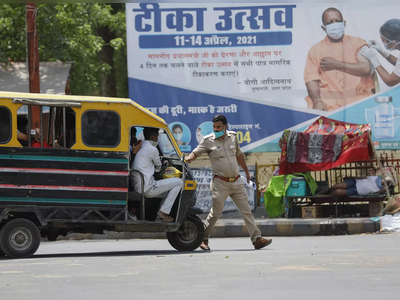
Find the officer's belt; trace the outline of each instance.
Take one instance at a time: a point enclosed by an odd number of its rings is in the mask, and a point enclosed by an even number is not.
[[[239,175],[235,177],[223,177],[218,175],[214,175],[214,177],[222,180],[228,182],[234,182],[240,177]]]

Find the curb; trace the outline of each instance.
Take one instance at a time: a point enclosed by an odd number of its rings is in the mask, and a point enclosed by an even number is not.
[[[373,233],[380,230],[380,224],[372,221],[368,218],[350,219],[256,219],[256,223],[261,231],[262,235],[266,237],[275,236],[319,236],[342,235],[347,235]],[[73,240],[96,239],[165,239],[167,235],[163,232],[140,233],[122,232],[110,232],[102,234],[84,234],[78,233],[70,234],[65,237],[59,236],[57,240]],[[212,230],[211,237],[215,238],[234,237],[250,237],[243,220],[235,219],[220,219]]]
[[[260,229],[263,236],[312,236],[347,235],[369,233],[373,233],[380,230],[380,224],[372,222],[368,219],[291,219],[282,219],[274,220],[256,220],[256,223]],[[212,232],[212,237],[248,237],[249,235],[246,227],[243,221],[219,221]],[[224,224],[218,224],[219,223],[226,223]]]

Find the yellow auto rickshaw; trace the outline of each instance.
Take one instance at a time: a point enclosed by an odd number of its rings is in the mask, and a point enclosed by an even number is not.
[[[202,212],[195,207],[196,201],[196,183],[165,121],[129,99],[0,92],[0,255],[16,258],[31,257],[39,247],[41,236],[53,241],[60,235],[66,235],[73,232],[80,233],[103,233],[105,229],[109,231],[150,232],[166,232],[168,240],[173,247],[181,251],[192,251],[200,245],[204,236],[204,226],[198,215]],[[138,132],[147,127],[158,128],[160,133],[158,150],[162,159],[168,161],[168,165],[175,168],[182,179],[182,188],[171,211],[174,222],[157,222],[156,216],[161,200],[157,198],[147,199],[143,195],[131,190],[129,184],[129,176],[137,170],[131,170],[130,135],[133,126]],[[39,124],[36,129],[30,124],[34,123],[35,111],[40,113]],[[132,206],[137,207],[136,218],[130,217],[129,211]]]

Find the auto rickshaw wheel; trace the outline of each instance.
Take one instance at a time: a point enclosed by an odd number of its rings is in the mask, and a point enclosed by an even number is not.
[[[31,221],[26,219],[18,218],[10,221],[3,226],[0,232],[0,250],[6,255],[12,258],[26,258],[32,256],[37,250],[40,244],[40,234],[39,230],[35,224]]]
[[[182,225],[177,232],[167,232],[167,238],[172,247],[180,251],[192,251],[198,248],[202,242],[204,238],[205,227],[204,224],[198,216],[194,215],[191,215],[186,217],[186,218]]]
[[[1,240],[0,243],[0,257],[4,257],[5,255],[3,251],[1,249]],[[4,224],[0,224],[0,230],[1,232],[2,225]]]

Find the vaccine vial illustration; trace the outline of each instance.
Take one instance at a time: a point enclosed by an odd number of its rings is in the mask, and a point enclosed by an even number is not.
[[[375,110],[374,134],[375,138],[394,138],[394,109],[392,103],[392,97],[388,96],[378,96],[380,97],[375,97],[375,101],[378,105]]]

